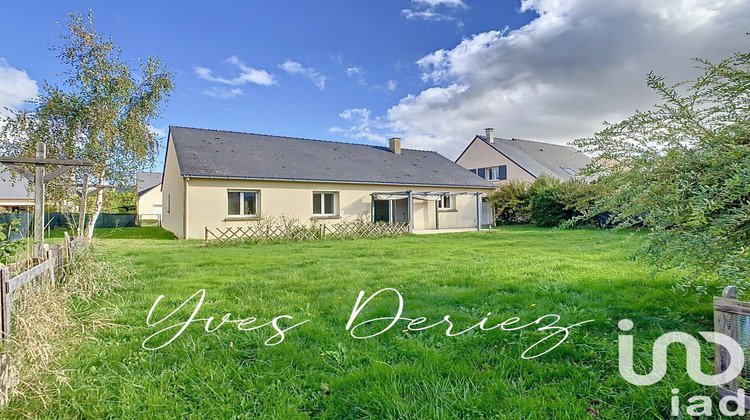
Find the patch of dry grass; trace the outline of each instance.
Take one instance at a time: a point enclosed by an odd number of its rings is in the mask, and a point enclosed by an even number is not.
[[[48,278],[41,278],[13,292],[14,306],[10,339],[3,346],[4,354],[10,362],[2,373],[10,386],[8,393],[10,399],[36,400],[36,404],[22,405],[47,407],[50,402],[59,395],[60,386],[68,386],[66,372],[57,363],[82,342],[93,339],[93,335],[101,328],[115,326],[111,320],[120,312],[112,302],[120,297],[111,291],[133,276],[127,268],[106,261],[94,245],[80,250],[65,268],[65,276],[59,278],[56,287],[52,287]],[[26,412],[13,412],[20,417],[33,418],[40,413]]]

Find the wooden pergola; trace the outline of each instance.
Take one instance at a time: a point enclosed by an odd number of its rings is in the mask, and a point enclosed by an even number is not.
[[[66,160],[62,159],[48,159],[46,156],[46,147],[45,143],[40,141],[36,145],[36,158],[8,157],[0,157],[0,162],[6,166],[11,170],[16,172],[34,184],[34,206],[35,210],[34,219],[34,241],[39,244],[43,243],[44,221],[45,183],[54,179],[77,167],[90,167],[94,165],[94,162],[88,161]],[[18,165],[30,164],[35,166],[35,172],[33,175],[25,168]],[[45,167],[49,165],[52,166],[59,166],[59,168],[49,173],[45,173]]]

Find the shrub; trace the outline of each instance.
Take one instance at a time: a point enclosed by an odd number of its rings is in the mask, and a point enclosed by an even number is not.
[[[561,186],[561,182],[559,179],[543,174],[534,181],[530,186],[528,190],[530,209],[531,222],[538,226],[545,227],[554,227],[559,225],[572,217],[572,214],[566,208],[566,204],[562,201]]]
[[[542,227],[553,227],[565,224],[571,225],[584,223],[594,219],[583,216],[604,191],[601,185],[576,178],[564,182],[551,176],[543,174],[530,184],[517,180],[513,180],[500,186],[488,196],[488,200],[492,205],[495,211],[497,223],[502,224],[533,223]]]
[[[25,245],[25,241],[12,241],[12,233],[20,233],[18,226],[21,222],[15,219],[8,223],[0,224],[0,264],[6,264],[13,261],[17,252],[21,250]]]
[[[528,193],[528,184],[522,181],[513,180],[500,186],[487,197],[489,203],[493,206],[496,216],[496,222],[500,224],[516,224],[529,223],[531,219],[531,214]]]

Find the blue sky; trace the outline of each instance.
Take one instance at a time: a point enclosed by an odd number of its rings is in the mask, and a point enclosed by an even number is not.
[[[453,159],[484,127],[494,127],[496,135],[561,143],[593,134],[604,120],[617,121],[657,101],[644,85],[646,72],[653,70],[674,82],[697,75],[691,57],[719,59],[739,50],[747,51],[750,10],[749,1],[657,0],[489,0],[291,1],[183,1],[177,2],[143,1],[111,2],[47,1],[5,2],[0,29],[0,106],[18,109],[41,88],[41,81],[59,82],[60,65],[48,46],[57,42],[54,36],[65,28],[56,24],[71,12],[85,13],[89,6],[94,10],[96,30],[110,35],[131,61],[152,54],[161,58],[176,75],[177,86],[160,119],[152,125],[164,133],[169,125],[178,125],[350,142],[379,144],[394,136],[402,136],[405,147],[436,150]]]

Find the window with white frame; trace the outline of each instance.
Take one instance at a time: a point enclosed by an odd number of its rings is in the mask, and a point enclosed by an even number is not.
[[[338,216],[338,192],[313,192],[313,216]]]
[[[507,165],[499,165],[501,166],[490,167],[486,168],[487,178],[489,180],[503,180],[507,179]]]
[[[443,195],[438,202],[438,209],[441,210],[454,210],[455,208],[455,203],[454,196],[450,195]]]
[[[228,216],[241,217],[251,217],[258,216],[259,212],[259,191],[228,191],[227,195],[228,201]]]

